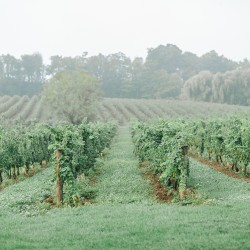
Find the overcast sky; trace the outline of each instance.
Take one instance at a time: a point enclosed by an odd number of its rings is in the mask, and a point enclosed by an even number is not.
[[[214,49],[220,54],[237,61],[246,58],[250,59],[250,0],[0,0],[0,54],[11,54],[17,57],[23,54],[30,54],[36,52],[40,52],[47,63],[50,56],[54,55],[73,56],[80,55],[86,50],[91,56],[100,53],[105,55],[118,52],[123,52],[132,58],[136,56],[146,57],[147,48],[155,47],[161,44],[165,45],[169,43],[174,44],[184,51],[191,51],[199,56]]]

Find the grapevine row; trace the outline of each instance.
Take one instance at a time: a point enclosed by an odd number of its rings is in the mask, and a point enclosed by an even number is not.
[[[100,104],[96,113],[96,120],[104,122],[111,120],[115,120],[122,124],[126,123],[134,119],[138,119],[142,121],[146,121],[159,118],[158,117],[169,119],[167,118],[174,118],[182,116],[195,117],[205,117],[213,115],[214,116],[238,113],[249,113],[250,111],[249,107],[220,104],[214,104],[198,102],[171,100],[162,100],[130,99],[108,98],[104,98]],[[0,99],[0,117],[7,119],[19,119],[27,121],[28,120],[37,120],[47,122],[53,120],[57,120],[57,118],[52,110],[44,104],[39,96],[32,98],[26,96],[23,101],[20,101],[21,97],[17,96],[9,97],[11,96],[2,96]]]
[[[185,131],[185,124],[181,122],[169,122],[163,120],[152,124],[142,123],[138,123],[133,126],[132,131],[132,135],[135,146],[135,153],[139,158],[140,162],[149,162],[153,166],[154,174],[160,174],[160,181],[167,187],[174,190],[178,190],[181,198],[183,198],[187,188],[189,172],[189,162],[187,154],[188,148],[187,144],[189,135]]]
[[[210,160],[214,160],[218,163],[226,167],[231,167],[231,170],[238,172],[243,172],[241,173],[248,176],[248,167],[250,160],[250,119],[246,117],[246,118],[231,117],[227,119],[214,119],[200,120],[194,121],[189,123],[190,133],[192,136],[189,143],[192,148],[194,153],[198,153],[202,157],[208,158]]]
[[[75,191],[74,187],[74,183],[77,176],[83,173],[87,174],[90,168],[94,166],[97,157],[100,155],[104,148],[109,146],[116,130],[116,125],[112,123],[98,123],[92,124],[84,122],[78,126],[74,125],[64,125],[66,124],[52,126],[47,124],[35,124],[27,126],[20,124],[9,126],[11,124],[1,125],[0,130],[0,184],[3,182],[3,172],[10,178],[16,179],[20,172],[21,167],[24,173],[28,174],[30,167],[35,163],[39,163],[42,165],[45,160],[50,165],[55,167],[58,166],[58,170],[57,174],[60,179],[61,197],[58,205],[63,204],[63,185],[68,185],[71,193],[68,195],[69,203],[72,204],[72,196]],[[58,151],[60,154],[58,157]]]
[[[154,173],[160,175],[160,181],[167,187],[179,191],[180,197],[184,194],[188,184],[189,166],[187,155],[187,151],[193,154],[197,154],[201,157],[216,161],[220,164],[226,167],[230,167],[232,171],[240,172],[246,176],[249,174],[250,152],[250,118],[245,118],[231,117],[222,119],[217,118],[212,119],[180,120],[163,120],[153,123],[147,123],[137,122],[132,128],[132,135],[135,146],[135,153],[139,158],[140,162],[148,162],[153,167]]]

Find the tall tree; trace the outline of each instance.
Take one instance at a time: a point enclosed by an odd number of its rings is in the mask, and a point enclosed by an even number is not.
[[[87,59],[86,64],[86,68],[87,72],[88,72],[93,75],[97,77],[101,82],[105,74],[105,70],[107,66],[108,60],[107,62],[107,58],[104,55],[100,54],[96,56],[92,56]]]
[[[212,97],[212,85],[213,75],[211,72],[207,71],[203,71],[201,72],[187,80],[184,85],[182,91],[182,98],[187,99],[189,99],[197,101],[211,101]]]
[[[126,97],[124,94],[124,89],[125,91],[126,85],[130,83],[131,77],[131,60],[125,54],[121,53],[114,53],[116,54],[111,54],[107,56],[107,60],[105,65],[104,66],[104,73],[102,79],[102,88],[104,92],[105,96],[112,97]]]
[[[51,62],[50,65],[47,66],[47,75],[52,76],[54,76],[56,73],[64,71],[74,71],[78,70],[82,71],[86,68],[87,56],[88,53],[87,52],[83,52],[81,56],[71,57],[65,57],[57,55],[49,57]]]
[[[234,62],[226,58],[222,55],[223,56],[219,56],[217,52],[213,50],[205,54],[201,57],[201,70],[208,70],[212,72],[213,73],[220,72],[224,72],[235,69],[237,67],[237,63]]]
[[[184,52],[182,55],[182,60],[181,60],[179,72],[178,72],[183,79],[184,81],[196,74],[200,71],[200,59],[196,54],[189,52]]]
[[[45,84],[43,91],[43,99],[45,104],[52,108],[55,113],[62,119],[70,122],[74,124],[80,123],[84,118],[91,119],[94,114],[96,108],[101,96],[101,92],[100,87],[98,80],[94,77],[90,75],[85,72],[77,71],[65,71],[58,73]]]
[[[182,90],[182,97],[188,99],[193,100],[215,102],[232,104],[243,105],[250,105],[250,68],[243,68],[223,73],[219,73],[213,74],[208,71],[204,72],[200,72],[186,81]]]
[[[43,60],[41,54],[35,53],[31,55],[22,55],[21,58],[21,65],[23,73],[24,77],[25,75],[25,80],[30,83],[32,82],[39,83],[43,82],[44,78],[44,69]]]
[[[180,69],[182,55],[182,51],[175,45],[171,44],[167,44],[166,46],[162,45],[158,46],[158,47],[153,49],[153,48],[148,49],[148,54],[146,60],[146,67],[150,68],[152,70],[159,70],[163,69],[170,73],[174,73]]]
[[[133,98],[140,98],[145,97],[145,94],[148,95],[144,92],[146,91],[145,87],[146,83],[146,74],[144,65],[143,58],[138,57],[134,59],[131,64],[131,79],[130,84],[129,84],[127,89],[128,91],[128,97]]]

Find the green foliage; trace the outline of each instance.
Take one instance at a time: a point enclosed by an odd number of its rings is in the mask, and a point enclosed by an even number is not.
[[[0,128],[0,154],[1,160],[0,164],[1,178],[3,172],[7,173],[10,178],[17,178],[17,173],[20,167],[24,167],[28,173],[31,165],[38,163],[42,164],[44,160],[51,163],[55,170],[56,162],[56,158],[55,151],[58,150],[62,153],[59,159],[60,172],[60,176],[64,184],[68,186],[67,190],[68,190],[69,203],[72,204],[72,195],[76,193],[75,182],[76,177],[82,173],[87,174],[90,169],[94,166],[96,159],[106,147],[109,147],[112,139],[116,132],[116,125],[112,123],[101,124],[101,123],[92,124],[84,122],[78,126],[74,125],[56,125],[54,126],[42,124],[32,125],[27,127],[21,124],[8,128],[4,126]]]
[[[21,124],[17,124],[19,125],[8,127],[4,126],[1,128],[0,143],[0,157],[1,155],[0,170],[4,171],[11,178],[16,178],[19,172],[19,168],[25,167],[28,174],[30,166],[34,164],[35,162],[40,163],[44,160],[48,161],[51,153],[48,150],[48,146],[51,141],[50,138],[51,134],[46,125],[41,124],[37,125],[32,125],[28,127]]]
[[[178,204],[163,204],[151,199],[149,183],[143,178],[137,165],[138,161],[132,156],[132,145],[126,127],[121,127],[117,139],[113,145],[109,155],[104,161],[104,166],[96,184],[98,190],[96,203],[74,209],[66,208],[47,211],[50,205],[43,203],[36,204],[37,198],[42,199],[50,191],[51,185],[49,181],[53,173],[53,169],[49,168],[35,176],[23,182],[12,186],[0,192],[0,216],[1,220],[0,241],[1,249],[119,249],[160,249],[164,248],[175,249],[248,249],[250,244],[249,231],[250,220],[249,213],[250,202],[249,197],[249,184],[240,180],[229,177],[191,159],[190,165],[192,185],[200,195],[199,204],[189,200]],[[82,195],[92,199],[96,191],[86,190],[84,186]],[[205,128],[201,121],[197,121],[196,131],[201,135]],[[154,133],[155,140],[159,143],[161,136]],[[192,205],[186,206],[188,202],[193,202]],[[173,121],[169,125],[173,126]]]
[[[240,171],[242,174],[247,175],[249,170],[247,168],[250,162],[250,121],[248,117],[244,117],[240,118],[236,117],[231,117],[226,119],[210,119],[201,121],[197,120],[189,123],[190,134],[192,135],[189,145],[200,152],[200,155],[204,156],[207,155],[209,159],[213,158],[219,163],[226,165],[231,166],[232,170]],[[202,151],[198,150],[202,147]]]
[[[70,122],[74,124],[79,124],[84,118],[91,119],[96,109],[101,96],[100,86],[98,81],[95,77],[91,76],[85,72],[79,71],[64,71],[56,74],[53,78],[48,81],[44,87],[43,94],[43,98],[44,104],[48,105],[57,114],[59,118]]]
[[[188,162],[183,155],[183,146],[189,146],[194,152],[198,152],[199,156],[203,157],[207,157],[223,165],[231,168],[231,169],[244,175],[248,175],[249,171],[250,155],[250,122],[249,118],[243,118],[231,117],[222,119],[217,118],[204,120],[190,120],[162,121],[152,124],[137,123],[132,129],[132,133],[135,144],[135,152],[138,156],[141,162],[146,161],[151,163],[156,174],[160,173],[160,179],[165,185],[176,189],[184,189],[187,185],[187,178],[189,174]]]
[[[1,220],[0,241],[1,249],[101,249],[160,249],[164,248],[173,249],[248,249],[250,244],[249,231],[250,220],[249,213],[250,202],[249,197],[249,184],[240,180],[229,177],[191,159],[190,169],[192,185],[201,196],[202,202],[186,206],[179,204],[162,204],[150,198],[149,185],[142,177],[135,158],[131,154],[132,146],[126,129],[122,127],[109,155],[104,161],[105,166],[96,184],[102,199],[96,199],[96,203],[73,209],[67,208],[50,210],[46,212],[49,208],[49,204],[42,203],[36,204],[37,198],[43,198],[50,190],[50,179],[53,174],[53,169],[49,168],[35,176],[23,182],[12,186],[0,192],[0,214]],[[93,192],[89,191],[86,197],[93,198]],[[198,121],[198,127],[202,133],[202,123]],[[39,207],[39,211],[35,205]]]
[[[213,50],[201,56],[200,61],[200,69],[203,70],[208,70],[213,73],[230,71],[231,70],[235,69],[237,64],[233,61],[228,59],[222,55],[223,56],[219,56],[217,52]]]
[[[185,129],[185,123],[182,121],[178,121],[174,122],[161,120],[163,121],[152,124],[137,123],[132,129],[132,135],[134,140],[135,146],[135,153],[139,158],[141,162],[146,161],[150,162],[153,165],[154,171],[156,174],[160,173],[160,179],[162,183],[166,186],[170,187],[176,190],[179,189],[186,189],[187,185],[187,179],[189,175],[189,170],[188,161],[184,161],[184,148],[187,144],[189,136]]]
[[[230,60],[214,51],[211,51],[199,57],[195,54],[190,52],[184,52],[174,44],[168,44],[164,45],[160,45],[154,48],[149,48],[146,59],[138,57],[133,60],[121,52],[110,54],[105,56],[101,54],[88,57],[88,53],[84,52],[80,55],[74,57],[54,55],[50,57],[50,64],[47,65],[43,64],[42,56],[37,53],[30,55],[21,55],[21,60],[9,55],[0,55],[0,93],[11,95],[32,95],[40,93],[45,79],[50,79],[62,72],[84,71],[94,76],[102,83],[101,87],[106,97],[127,98],[175,98],[179,96],[183,83],[191,77],[202,71],[209,71],[213,73],[223,73],[240,68],[249,68],[249,61],[246,60],[238,63]],[[241,91],[236,95],[234,102],[240,97]],[[223,90],[223,95],[227,95],[227,88]],[[233,78],[233,81],[238,81]]]
[[[209,71],[202,71],[192,77],[186,81],[183,87],[182,92],[182,97],[188,100],[202,101],[224,103],[242,105],[250,105],[250,71],[249,67],[245,68],[239,68],[235,70],[228,71],[224,73],[218,73],[214,74]]]
[[[112,139],[115,134],[116,130],[116,125],[112,123],[101,124],[101,123],[92,124],[84,122],[78,126],[74,125],[61,125],[50,128],[53,134],[53,142],[48,146],[52,151],[52,165],[55,167],[57,164],[56,151],[59,150],[60,154],[58,165],[60,166],[59,175],[62,180],[63,184],[67,186],[68,193],[66,193],[66,202],[71,205],[75,205],[74,204],[73,196],[76,195],[77,189],[75,185],[75,181],[78,176],[83,173],[87,175],[89,171],[95,164],[96,160],[100,155],[103,150],[110,145]]]
[[[30,55],[22,55],[20,60],[8,54],[0,56],[0,91],[1,95],[27,95],[32,96],[32,95],[40,93],[42,89],[42,84],[45,79],[45,66],[43,63],[42,57],[39,53],[35,53]]]

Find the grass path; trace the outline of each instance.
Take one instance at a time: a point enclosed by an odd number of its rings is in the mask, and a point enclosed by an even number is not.
[[[190,172],[191,180],[191,185],[195,187],[195,190],[206,197],[207,199],[212,200],[217,203],[234,203],[242,201],[250,201],[250,184],[242,180],[233,178],[221,172],[215,170],[192,159],[190,159],[191,167]]]
[[[155,201],[151,193],[151,188],[149,184],[141,175],[137,159],[132,155],[133,147],[127,126],[121,127],[103,164],[95,186],[98,191],[94,204],[72,208],[51,209],[47,214],[28,217],[16,209],[22,200],[19,196],[27,196],[27,201],[43,192],[52,174],[52,170],[50,169],[18,184],[8,187],[0,192],[0,250],[25,249],[134,249],[179,249],[224,249],[250,249],[250,185],[237,179],[233,179],[197,162],[191,160],[191,182],[202,197],[206,197],[207,201],[200,205],[163,204]]]
[[[0,192],[0,208],[4,209],[4,210],[19,214],[19,213],[25,216],[32,216],[41,213],[45,212],[45,208],[46,204],[40,202],[44,194],[52,193],[51,187],[54,187],[51,182],[53,175],[53,168],[48,168],[38,173],[34,176],[17,183],[9,186]]]
[[[100,204],[115,203],[113,204],[121,203],[125,204],[132,203],[151,203],[155,201],[152,194],[152,189],[148,181],[143,178],[140,170],[138,167],[138,159],[134,156],[133,151],[133,145],[131,137],[129,133],[128,127],[120,127],[118,134],[111,148],[110,153],[107,157],[104,165],[101,170],[101,174],[98,178],[96,188],[98,190],[98,194],[95,200],[96,203]]]

